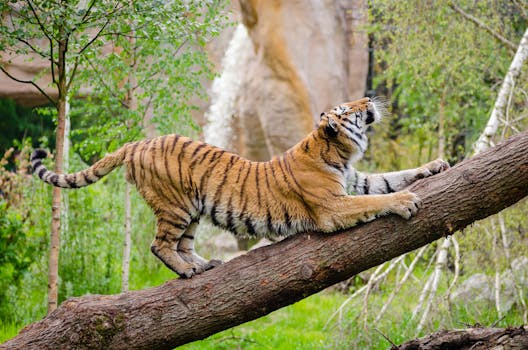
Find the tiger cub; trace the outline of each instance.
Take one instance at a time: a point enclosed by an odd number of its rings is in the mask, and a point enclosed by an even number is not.
[[[152,252],[169,268],[185,279],[221,264],[218,260],[207,261],[194,252],[195,229],[201,216],[208,216],[213,223],[238,235],[260,236],[273,235],[286,236],[308,231],[332,232],[372,220],[382,215],[395,214],[407,219],[417,212],[420,201],[416,195],[403,189],[416,180],[446,170],[449,164],[439,159],[416,169],[369,175],[358,172],[352,166],[352,162],[360,158],[367,148],[367,127],[380,119],[379,106],[368,97],[356,101],[342,104],[321,115],[320,123],[308,136],[283,154],[265,162],[253,162],[213,146],[178,135],[168,135],[127,144],[115,152],[106,156],[85,170],[70,174],[57,174],[47,169],[41,162],[48,154],[39,148],[32,153],[31,161],[34,173],[47,183],[64,188],[80,188],[96,182],[118,166],[125,164],[127,180],[135,185],[157,217],[157,234],[151,246]]]

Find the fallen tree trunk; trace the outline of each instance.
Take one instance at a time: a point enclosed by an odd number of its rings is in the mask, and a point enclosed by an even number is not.
[[[390,350],[442,350],[446,349],[469,350],[496,350],[500,349],[505,350],[517,350],[528,349],[528,331],[525,327],[513,328],[486,328],[476,327],[460,330],[440,331],[422,338],[409,341],[399,346],[393,346]]]
[[[182,344],[201,339],[220,331],[257,318],[302,299],[327,287],[383,262],[427,244],[443,236],[451,234],[477,220],[498,212],[528,195],[528,132],[523,132],[443,173],[417,182],[409,188],[423,199],[423,207],[413,219],[406,221],[396,216],[385,217],[341,233],[329,234],[308,233],[294,236],[275,244],[252,251],[225,264],[189,280],[173,280],[157,287],[110,296],[92,295],[67,300],[55,311],[42,320],[23,329],[18,336],[2,345],[0,349],[169,349]]]

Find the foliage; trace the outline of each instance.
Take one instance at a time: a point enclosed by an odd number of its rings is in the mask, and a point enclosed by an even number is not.
[[[35,112],[30,109],[16,104],[13,100],[7,99],[0,99],[0,135],[3,135],[0,139],[0,153],[7,151],[13,144],[17,140],[31,138],[35,140],[44,138],[51,141],[50,146],[54,146],[53,138],[54,130],[54,126],[52,120]]]
[[[14,151],[13,147],[6,152],[0,162],[0,285],[0,315],[6,315],[7,320],[16,320],[9,315],[13,315],[13,307],[9,297],[10,290],[20,287],[25,275],[30,273],[35,256],[42,255],[44,245],[43,232],[39,227],[35,227],[35,221],[30,213],[33,209],[29,202],[25,200],[27,188],[32,181],[26,171],[30,140],[19,146],[21,150],[18,159],[14,163],[16,167],[15,171],[6,169],[10,157]],[[40,211],[36,210],[35,214]]]
[[[464,19],[449,7],[450,1],[409,1],[401,2],[378,0],[373,2],[372,11],[373,24],[370,29],[374,38],[377,69],[375,80],[378,87],[387,86],[400,120],[390,125],[404,129],[396,132],[413,133],[417,138],[419,153],[428,147],[437,147],[439,137],[444,137],[447,142],[446,155],[453,161],[459,160],[481,131],[494,102],[498,85],[504,77],[512,57],[510,49],[471,22]],[[524,20],[511,2],[490,0],[481,2],[463,1],[457,3],[475,16],[485,21],[487,25],[517,43],[524,30],[520,25]],[[445,120],[445,135],[437,135],[441,118]]]
[[[116,34],[109,36],[106,45],[85,55],[82,61],[82,72],[78,84],[91,86],[94,92],[84,101],[79,101],[73,107],[74,139],[80,141],[77,148],[85,158],[97,156],[106,151],[113,151],[125,142],[138,139],[145,128],[155,124],[161,132],[196,133],[196,127],[189,114],[194,107],[188,102],[195,96],[205,97],[200,79],[212,78],[212,67],[203,49],[207,41],[217,34],[224,24],[225,16],[223,12],[224,1],[179,1],[170,2],[134,1],[126,20],[112,23],[109,30]]]

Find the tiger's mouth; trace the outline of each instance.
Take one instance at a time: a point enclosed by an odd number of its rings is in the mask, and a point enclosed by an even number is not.
[[[365,122],[368,125],[380,121],[382,117],[380,112],[376,105],[376,102],[373,101],[369,99],[367,103],[366,117]]]

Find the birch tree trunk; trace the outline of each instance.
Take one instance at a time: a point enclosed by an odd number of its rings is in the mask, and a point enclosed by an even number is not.
[[[123,251],[122,270],[122,282],[121,291],[124,292],[128,291],[129,287],[130,256],[131,248],[131,192],[131,185],[125,180],[125,195],[124,202],[125,212],[124,235]]]
[[[504,119],[508,98],[514,86],[514,81],[520,74],[522,65],[528,56],[528,28],[527,28],[522,38],[506,75],[499,91],[494,107],[484,130],[476,142],[474,147],[475,155],[494,145],[492,139],[497,131],[501,121],[501,119]]]
[[[125,212],[124,235],[123,251],[122,270],[122,282],[121,291],[124,292],[128,291],[129,287],[130,256],[131,248],[131,190],[131,186],[125,179],[125,195],[124,202]],[[135,32],[133,29],[130,34],[129,41],[131,50],[130,65],[131,70],[128,76],[128,80],[127,99],[126,104],[129,110],[133,111],[137,111],[138,109],[137,97],[135,91],[137,84],[136,72],[137,66],[137,61],[135,45],[136,43]]]
[[[446,172],[418,181],[409,188],[422,199],[423,206],[416,216],[409,221],[393,215],[341,232],[330,234],[308,233],[296,235],[272,245],[253,250],[218,267],[187,280],[175,279],[157,287],[110,296],[92,295],[67,300],[54,312],[41,321],[24,328],[18,336],[0,346],[1,349],[171,349],[179,345],[204,338],[218,332],[265,315],[275,310],[300,300],[329,286],[402,254],[454,233],[475,221],[493,214],[513,204],[528,195],[528,131],[514,136],[501,144],[455,166]]]
[[[48,268],[48,314],[55,310],[58,305],[58,270],[60,247],[61,219],[61,202],[62,194],[60,188],[54,186],[52,198],[52,217],[50,239],[50,246]],[[67,93],[66,55],[68,47],[67,39],[63,39],[59,41],[58,54],[58,100],[57,109],[58,113],[57,120],[55,163],[54,171],[59,174],[63,172],[64,148],[66,132]]]

